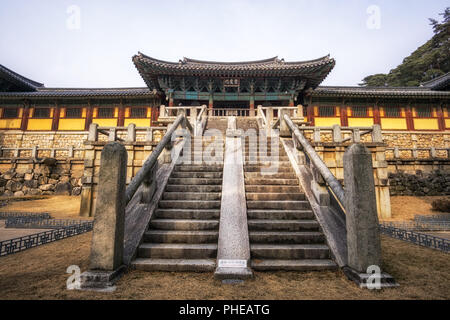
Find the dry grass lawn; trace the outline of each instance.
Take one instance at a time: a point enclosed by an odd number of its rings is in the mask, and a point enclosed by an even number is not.
[[[82,271],[87,270],[90,244],[92,234],[88,233],[24,251],[13,255],[0,258],[0,299],[264,299],[283,299],[287,300],[314,299],[450,299],[450,262],[449,255],[433,250],[420,247],[382,236],[384,269],[396,278],[402,287],[375,292],[361,289],[346,279],[342,272],[302,273],[286,272],[256,273],[254,279],[238,285],[225,285],[214,279],[212,274],[147,272],[131,271],[118,282],[117,290],[113,293],[104,293],[72,291],[66,290],[66,281],[69,275],[65,273],[68,265],[79,265]]]
[[[71,196],[50,196],[44,199],[27,201],[16,201],[10,202],[5,206],[0,209],[0,211],[7,212],[34,212],[39,213],[46,212],[50,213],[53,218],[64,219],[90,219],[88,218],[79,216],[80,202],[81,197]]]
[[[385,219],[385,221],[408,221],[413,220],[415,215],[436,215],[442,212],[433,211],[431,205],[434,200],[442,198],[441,196],[414,197],[414,196],[395,196],[391,197],[391,201],[392,219]]]
[[[88,263],[92,233],[88,233],[21,252],[13,255],[0,258],[0,299],[264,299],[389,299],[450,299],[450,262],[449,255],[435,250],[424,248],[383,236],[382,241],[384,270],[394,276],[400,284],[399,288],[380,291],[361,290],[340,272],[303,273],[285,272],[255,273],[254,279],[238,285],[225,285],[214,279],[211,273],[202,274],[190,273],[167,273],[131,271],[118,282],[117,290],[113,293],[104,293],[72,291],[66,290],[67,267],[71,265],[79,265],[82,271],[88,269]],[[79,198],[73,197],[52,197],[48,199],[13,203],[1,210],[22,211],[49,212],[58,218],[77,218]],[[401,219],[412,218],[405,204],[417,214],[433,213],[430,208],[431,198],[395,197],[393,203],[394,218]]]

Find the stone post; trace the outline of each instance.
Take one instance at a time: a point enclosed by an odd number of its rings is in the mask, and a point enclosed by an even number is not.
[[[303,106],[302,105],[298,105],[297,108],[297,116],[295,117],[300,118],[304,118]]]
[[[127,143],[131,143],[135,142],[136,138],[136,125],[133,123],[132,123],[128,125],[127,130],[127,134],[126,141]]]
[[[266,110],[266,119],[267,123],[266,128],[266,132],[267,136],[271,136],[273,120],[274,112],[273,114],[273,109],[272,107],[268,107]],[[261,111],[262,112],[263,112],[262,108]]]
[[[346,224],[347,234],[348,258],[348,266],[344,268],[344,271],[349,278],[354,281],[361,287],[369,287],[369,282],[373,272],[368,267],[379,269],[378,277],[380,286],[388,287],[396,285],[394,279],[385,273],[381,274],[381,248],[375,191],[375,188],[372,165],[372,156],[370,151],[362,144],[353,144],[346,151],[344,157],[345,193]]]
[[[111,142],[104,147],[101,154],[101,165],[99,175],[99,188],[96,203],[96,208],[90,258],[89,271],[82,274],[82,288],[87,289],[104,289],[112,286],[124,270],[123,261],[123,248],[125,213],[125,201],[127,153],[125,147],[121,144],[117,142]]]
[[[92,142],[96,142],[98,139],[98,124],[94,123],[91,123],[89,127],[88,141]]]
[[[376,265],[380,266],[381,260],[381,251],[380,238],[378,228],[378,219],[372,163],[372,156],[369,150],[361,144],[354,144],[346,150],[344,157],[345,204],[346,216],[348,251],[348,265],[355,270],[362,273],[366,272],[367,268],[372,265]]]
[[[285,109],[281,108],[280,110],[279,108],[280,129],[280,137],[290,137],[291,135],[289,128],[284,118],[285,115],[289,115],[289,109]]]

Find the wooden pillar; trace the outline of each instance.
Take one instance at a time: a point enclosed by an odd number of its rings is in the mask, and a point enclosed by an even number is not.
[[[307,119],[311,124],[311,126],[314,126],[314,108],[312,102],[312,98],[310,95],[309,103],[307,107]]]
[[[250,97],[250,114],[248,114],[252,117],[255,116],[255,101],[253,93]]]
[[[209,109],[209,115],[212,116],[212,112],[214,103],[213,97],[213,93],[210,93],[209,98],[208,111]]]
[[[24,101],[23,113],[22,114],[21,129],[22,131],[26,131],[27,129],[29,115],[30,105],[28,101]]]
[[[414,129],[414,123],[413,118],[412,109],[409,103],[408,106],[404,109],[406,109],[406,114],[407,130],[409,131],[413,131]]]
[[[54,111],[52,122],[52,131],[57,131],[58,129],[60,114],[61,109],[58,103],[59,102],[55,102],[55,106]]]
[[[87,108],[86,112],[85,129],[85,130],[89,130],[89,128],[92,122],[93,114],[93,108],[92,108],[90,100],[88,100]]]
[[[121,99],[119,107],[118,118],[118,126],[120,127],[124,126],[125,110],[122,99]]]
[[[293,107],[294,105],[294,95],[291,95],[289,102],[289,107]]]
[[[378,99],[376,102],[375,100],[375,104],[373,108],[374,124],[382,125],[381,124],[380,112],[378,104]]]
[[[348,119],[347,108],[345,104],[345,100],[343,98],[340,110],[341,125],[344,126],[348,126]]]
[[[174,105],[173,93],[171,92],[167,93],[169,94],[169,100],[168,107],[173,107]]]
[[[442,107],[442,105],[440,105],[436,107],[437,111],[438,122],[439,130],[441,131],[445,131],[445,122]]]

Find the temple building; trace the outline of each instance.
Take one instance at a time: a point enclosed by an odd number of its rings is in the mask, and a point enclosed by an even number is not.
[[[238,109],[248,111],[243,115],[254,116],[256,106],[290,106],[303,105],[306,118],[313,126],[328,127],[333,125],[365,127],[380,123],[382,130],[397,131],[420,131],[424,132],[443,131],[450,129],[449,90],[450,74],[444,75],[419,87],[398,88],[388,87],[371,88],[367,87],[334,87],[320,85],[335,66],[335,60],[327,56],[314,60],[298,62],[288,62],[277,57],[263,60],[246,62],[219,62],[203,61],[185,58],[177,62],[162,61],[139,53],[131,59],[147,86],[136,88],[102,88],[96,89],[74,88],[47,88],[41,83],[29,79],[5,67],[0,64],[0,130],[32,131],[87,131],[91,123],[112,127],[117,126],[122,127],[132,123],[140,127],[150,126],[157,122],[160,105],[175,106],[207,105],[212,113],[216,110]]]

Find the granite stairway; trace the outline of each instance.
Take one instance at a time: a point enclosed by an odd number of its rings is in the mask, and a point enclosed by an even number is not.
[[[132,263],[136,269],[150,271],[177,271],[210,272],[215,271],[216,263],[219,224],[222,184],[223,158],[223,142],[203,142],[203,147],[211,143],[219,143],[218,149],[222,150],[222,163],[208,165],[204,163],[198,164],[177,164],[170,177],[161,201],[150,222],[148,230],[144,236],[143,243],[138,247],[137,259]],[[192,161],[198,151],[192,147]],[[194,146],[193,140],[190,145]]]
[[[326,243],[325,238],[307,200],[280,140],[278,150],[278,158],[275,152],[273,159],[271,152],[271,138],[268,136],[268,148],[267,155],[255,148],[249,148],[247,142],[244,148],[244,168],[248,223],[251,255],[251,267],[257,271],[273,271],[277,270],[292,271],[306,271],[335,270],[338,266],[330,259],[330,250]],[[271,172],[262,172],[263,167],[267,170],[269,165],[276,168]],[[248,130],[242,124],[241,129]]]

